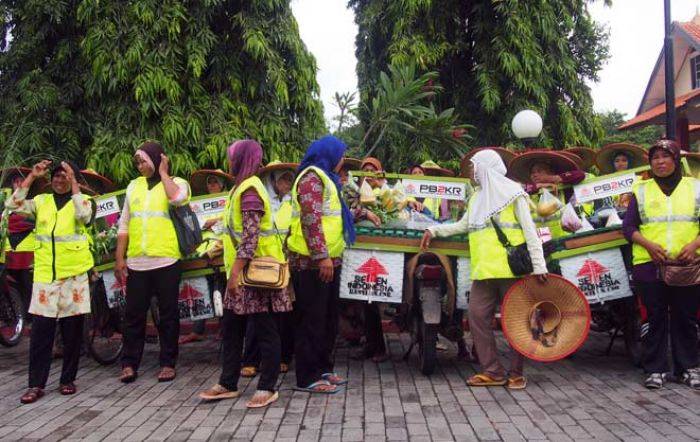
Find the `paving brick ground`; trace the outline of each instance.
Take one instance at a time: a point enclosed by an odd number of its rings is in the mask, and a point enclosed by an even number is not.
[[[117,381],[118,367],[103,367],[84,357],[78,380],[79,393],[71,397],[61,396],[56,392],[60,362],[53,365],[47,396],[33,405],[19,405],[19,398],[26,386],[28,339],[14,349],[0,348],[0,439],[48,440],[69,439],[104,440],[228,440],[282,441],[487,440],[519,440],[542,439],[561,441],[578,440],[700,440],[700,394],[675,383],[658,392],[647,391],[640,385],[641,373],[626,362],[620,342],[616,345],[611,356],[603,356],[606,343],[604,335],[593,335],[574,358],[552,364],[528,364],[529,386],[526,391],[512,392],[505,389],[469,389],[464,380],[475,371],[469,363],[457,360],[454,349],[441,353],[439,370],[429,379],[419,373],[415,356],[405,363],[401,357],[408,343],[407,335],[387,335],[392,359],[380,365],[348,359],[348,349],[339,349],[338,370],[350,380],[347,390],[334,396],[315,396],[291,391],[294,375],[292,371],[281,379],[281,400],[266,410],[247,411],[243,405],[255,388],[255,384],[242,379],[243,399],[203,404],[197,397],[198,392],[214,383],[218,375],[216,342],[212,341],[182,347],[178,378],[170,384],[155,382],[157,346],[148,344],[141,377],[133,384],[123,385]]]

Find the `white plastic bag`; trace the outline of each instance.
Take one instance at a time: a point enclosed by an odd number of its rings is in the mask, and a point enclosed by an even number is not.
[[[576,232],[582,228],[582,223],[574,207],[571,202],[566,205],[562,214],[561,224],[564,229],[569,232]]]
[[[594,230],[593,226],[592,226],[584,214],[581,215],[581,220],[582,226],[577,232],[577,233],[590,231]]]
[[[548,191],[545,187],[540,190],[540,197],[537,204],[537,214],[541,217],[549,217],[553,215],[564,207],[563,203],[557,198]]]
[[[619,216],[617,212],[613,210],[611,214],[608,217],[605,227],[611,227],[615,226],[623,224],[622,223],[622,221]]]

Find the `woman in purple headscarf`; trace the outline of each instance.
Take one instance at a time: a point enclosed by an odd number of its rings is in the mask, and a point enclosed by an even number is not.
[[[266,216],[270,216],[270,197],[262,181],[256,176],[262,160],[262,148],[258,142],[251,140],[240,140],[229,146],[228,155],[231,174],[235,176],[235,185],[229,195],[224,217],[229,235],[224,239],[224,259],[228,278],[227,291],[224,301],[224,315],[222,319],[222,372],[218,383],[199,395],[204,400],[217,400],[237,397],[239,393],[237,387],[238,379],[240,375],[242,350],[247,321],[252,321],[261,357],[261,373],[256,392],[247,404],[249,408],[265,407],[279,398],[276,388],[280,368],[281,350],[280,338],[277,326],[277,314],[292,311],[291,297],[287,289],[262,289],[238,285],[238,278],[250,259],[260,256],[261,227]],[[264,251],[282,255],[282,244],[273,242],[265,244]]]

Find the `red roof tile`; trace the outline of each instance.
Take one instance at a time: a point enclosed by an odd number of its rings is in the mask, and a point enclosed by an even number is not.
[[[678,23],[683,30],[688,34],[695,40],[697,44],[700,44],[700,26],[692,22],[682,22]]]
[[[643,113],[636,116],[618,127],[618,130],[624,130],[634,128],[642,125],[665,114],[665,102],[658,105]],[[676,109],[682,109],[687,103],[700,95],[700,89],[696,89],[675,99],[675,105]],[[700,27],[698,27],[699,31]]]

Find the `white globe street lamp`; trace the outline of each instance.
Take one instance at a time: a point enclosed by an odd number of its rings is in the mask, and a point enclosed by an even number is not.
[[[514,134],[518,138],[528,147],[541,133],[543,126],[542,119],[538,113],[532,110],[527,109],[519,112],[515,115],[512,121],[511,126]]]

